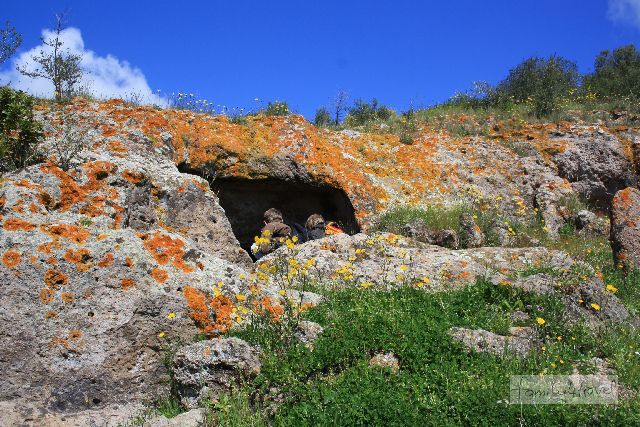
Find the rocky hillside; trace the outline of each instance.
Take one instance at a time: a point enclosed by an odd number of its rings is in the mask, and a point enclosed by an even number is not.
[[[145,412],[144,405],[170,393],[184,409],[202,406],[202,400],[220,401],[238,377],[254,378],[263,363],[269,373],[268,346],[261,352],[240,338],[220,338],[257,329],[258,321],[290,325],[303,340],[329,326],[301,320],[309,309],[321,320],[325,302],[335,294],[334,284],[361,291],[412,289],[419,292],[452,293],[485,281],[560,301],[565,308],[556,313],[558,320],[597,329],[610,324],[632,328],[637,324],[635,308],[617,298],[599,267],[578,259],[583,255],[554,250],[568,223],[607,241],[610,211],[615,252],[630,273],[638,259],[638,171],[640,167],[640,129],[616,123],[617,117],[598,123],[519,123],[491,119],[488,134],[461,138],[427,123],[420,124],[409,145],[383,127],[373,132],[318,129],[300,116],[249,116],[239,120],[184,111],[131,106],[121,101],[93,102],[77,99],[72,106],[74,123],[86,129],[89,143],[69,170],[64,170],[52,159],[3,176],[0,185],[0,305],[0,334],[6,338],[0,362],[5,372],[0,404],[12,425],[119,425]],[[386,212],[400,206],[449,208],[462,205],[510,223],[541,223],[546,235],[530,239],[527,248],[513,242],[490,248],[465,243],[463,251],[432,245],[433,240],[376,233]],[[299,223],[317,211],[342,224],[347,233],[298,246],[293,242],[255,265],[246,250],[260,229],[262,212],[273,205]],[[52,105],[38,104],[36,114],[46,133],[45,145],[62,137],[63,119]],[[252,412],[268,408],[274,414],[298,398],[277,384],[282,396],[256,396]],[[536,328],[534,302],[508,312],[524,312],[526,328]],[[539,351],[548,337],[538,330],[521,355]],[[473,347],[479,335],[471,330],[469,337],[456,328],[451,335]],[[477,118],[457,115],[450,120],[465,124]],[[462,317],[446,327],[473,326]],[[583,198],[593,212],[573,206]],[[631,395],[635,394],[633,380],[624,386]],[[387,361],[398,354],[371,358]],[[509,335],[496,335],[503,344]],[[638,415],[632,403],[628,413]]]

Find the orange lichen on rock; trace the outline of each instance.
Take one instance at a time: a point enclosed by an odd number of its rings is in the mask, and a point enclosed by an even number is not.
[[[90,253],[86,248],[81,248],[75,251],[71,249],[67,250],[63,258],[66,261],[74,264],[79,272],[83,272],[87,270],[92,265],[88,262],[91,258]]]
[[[15,186],[22,187],[30,189],[34,189],[40,186],[38,185],[33,182],[26,179],[21,179],[13,183]]]
[[[144,173],[133,171],[131,171],[127,169],[121,173],[122,178],[129,182],[133,184],[137,184],[141,182],[145,177]]]
[[[74,329],[69,331],[66,338],[62,338],[55,335],[49,343],[49,346],[52,347],[59,345],[67,349],[73,349],[77,350],[84,346],[84,340],[81,340],[82,334],[81,330]]]
[[[33,231],[36,227],[36,225],[28,221],[16,218],[11,218],[3,222],[5,223],[3,225],[4,230],[9,231]]]
[[[121,280],[121,285],[124,290],[127,290],[135,286],[135,281],[131,278],[125,278]]]
[[[164,283],[168,278],[168,273],[164,270],[157,268],[153,268],[151,272],[151,276],[159,283]]]
[[[88,179],[86,183],[79,185],[71,174],[50,163],[44,165],[40,168],[42,172],[54,175],[59,180],[60,196],[56,208],[64,212],[69,210],[76,205],[82,203],[81,211],[92,217],[104,214],[104,206],[106,198],[104,195],[100,195],[99,192],[105,185],[105,178],[114,173],[117,168],[115,164],[105,161],[95,161],[83,165],[82,168],[86,171]]]
[[[186,264],[183,258],[185,252],[184,250],[185,242],[178,238],[173,238],[160,232],[157,232],[152,235],[141,235],[141,237],[144,241],[144,247],[160,265],[167,265],[171,261],[174,266],[187,273],[193,272],[194,268]]]
[[[21,257],[20,253],[14,250],[9,250],[4,253],[4,254],[2,258],[2,261],[5,266],[9,268],[14,268],[19,265],[21,261]]]
[[[42,231],[56,238],[60,238],[60,237],[68,239],[78,244],[83,244],[91,234],[87,230],[81,227],[75,225],[69,224],[59,224],[57,225],[45,225],[41,226]]]
[[[99,267],[103,268],[112,266],[114,263],[114,257],[112,253],[107,253],[103,258],[98,264]]]
[[[68,292],[64,292],[61,294],[61,298],[64,303],[72,303],[74,300],[74,296],[72,293]]]
[[[195,180],[191,181],[199,188],[204,191],[210,190],[207,184],[201,182],[201,181],[193,179]]]
[[[41,303],[46,305],[52,303],[53,301],[54,296],[54,292],[50,289],[45,287],[46,288],[41,288],[39,292],[39,298],[41,302]]]
[[[60,270],[54,269],[50,269],[45,272],[44,279],[45,285],[50,289],[57,289],[61,286],[67,285],[68,281],[68,276]]]
[[[125,259],[125,265],[130,268],[134,265],[132,258],[127,256]]]
[[[187,285],[184,289],[183,294],[190,309],[189,315],[206,335],[213,335],[226,332],[232,325],[231,315],[232,315],[234,306],[232,301],[228,297],[221,295],[213,298],[209,298],[202,292]]]
[[[108,150],[118,154],[123,154],[128,152],[129,150],[126,146],[119,141],[117,140],[111,140],[107,145]]]
[[[613,199],[613,203],[616,208],[626,212],[631,206],[632,202],[632,188],[630,187],[625,189],[618,192]]]

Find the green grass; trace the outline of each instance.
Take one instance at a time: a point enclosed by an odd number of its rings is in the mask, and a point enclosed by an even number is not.
[[[640,350],[640,336],[627,328],[619,325],[597,333],[579,325],[569,329],[562,320],[562,304],[555,298],[527,294],[509,287],[481,281],[458,292],[426,293],[412,288],[385,292],[354,290],[325,291],[328,301],[306,313],[306,317],[323,325],[326,329],[312,351],[272,336],[273,341],[265,348],[264,341],[270,337],[261,337],[265,351],[261,373],[244,391],[237,410],[226,409],[236,416],[243,413],[248,417],[266,417],[263,403],[274,389],[286,399],[270,419],[274,425],[516,425],[522,422],[526,425],[632,425],[640,422],[640,402],[636,400],[621,402],[618,406],[577,405],[510,406],[499,402],[508,399],[509,375],[571,373],[573,364],[585,374],[593,370],[588,361],[595,356],[609,360],[626,386],[637,388],[640,383],[639,358],[634,352]],[[504,334],[512,324],[509,314],[516,309],[528,312],[532,320],[526,322],[532,327],[536,317],[543,317],[547,323],[539,329],[546,336],[545,351],[539,349],[522,361],[512,356],[501,359],[491,355],[470,353],[448,336],[448,329],[453,326],[485,329]],[[400,359],[400,371],[396,375],[387,369],[369,367],[368,358],[376,351],[393,351]],[[254,331],[250,334],[237,333],[243,338],[255,343],[257,338]],[[262,425],[239,422],[234,425]],[[255,390],[249,399],[247,390]],[[253,409],[247,413],[248,404]]]
[[[462,204],[457,206],[447,207],[424,207],[402,206],[391,209],[383,214],[378,221],[373,231],[383,231],[398,234],[402,234],[402,227],[413,220],[419,219],[425,222],[428,227],[435,229],[451,229],[457,232],[460,232],[459,219],[460,214],[467,212],[472,212],[471,208]]]

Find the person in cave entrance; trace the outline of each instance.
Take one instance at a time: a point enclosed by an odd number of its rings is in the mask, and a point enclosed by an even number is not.
[[[291,227],[284,222],[283,215],[278,209],[270,208],[263,215],[264,225],[261,231],[260,237],[256,237],[256,241],[252,246],[252,251],[256,259],[259,259],[283,245],[288,238],[292,237],[292,232]]]
[[[311,214],[305,223],[306,235],[306,241],[316,240],[322,238],[326,236],[326,224],[324,219],[322,215],[318,214]]]
[[[263,214],[264,224],[260,237],[256,237],[256,241],[251,248],[252,253],[257,260],[272,252],[281,246],[290,238],[297,243],[302,243],[313,240],[320,239],[330,234],[344,233],[342,229],[332,222],[326,223],[323,216],[319,214],[311,214],[303,226],[295,222],[291,223],[285,222],[282,212],[274,208],[270,208]]]

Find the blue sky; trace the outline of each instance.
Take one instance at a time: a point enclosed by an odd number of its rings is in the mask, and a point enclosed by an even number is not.
[[[264,100],[286,100],[294,110],[311,118],[317,106],[327,104],[338,89],[348,90],[351,99],[376,97],[383,103],[400,110],[410,105],[423,106],[444,100],[456,91],[468,88],[474,80],[484,80],[495,83],[512,67],[528,56],[557,54],[576,60],[581,71],[591,71],[596,53],[632,42],[640,47],[640,0],[526,0],[374,1],[145,1],[1,0],[0,20],[9,19],[24,36],[22,55],[37,46],[42,31],[52,26],[54,11],[69,9],[69,26],[77,29],[72,38],[78,49],[91,51],[88,66],[100,75],[95,84],[108,90],[119,85],[127,90],[191,91],[220,105],[252,107],[255,97]],[[5,63],[0,78],[17,85],[17,78],[11,71],[15,64]],[[23,87],[34,88],[35,84],[22,82]]]

